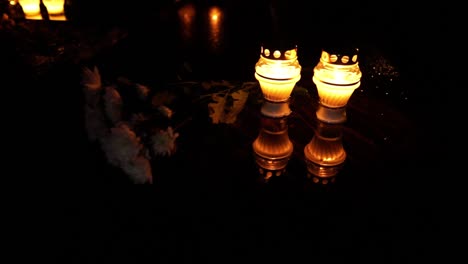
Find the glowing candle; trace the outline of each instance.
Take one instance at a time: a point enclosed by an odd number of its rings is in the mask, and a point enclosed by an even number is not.
[[[255,77],[259,82],[265,100],[265,103],[262,108],[262,113],[271,117],[280,117],[289,115],[290,111],[287,104],[274,104],[288,102],[289,98],[294,87],[301,77],[301,67],[297,58],[297,47],[285,50],[279,50],[279,49],[272,51],[268,48],[261,46],[261,56],[255,66]]]
[[[289,105],[289,98],[294,87],[301,76],[301,67],[297,59],[297,46],[291,46],[281,49],[279,44],[276,48],[261,46],[261,56],[255,66],[255,77],[258,81],[263,94],[264,100],[261,110],[262,116],[262,125],[260,133],[253,143],[253,148],[255,155],[255,159],[259,169],[260,174],[267,180],[273,175],[280,176],[285,170],[289,160],[293,152],[293,145],[288,136],[287,118],[291,112]]]
[[[66,20],[64,13],[64,10],[65,0],[43,0],[44,5],[46,8],[49,15],[49,19],[54,20]]]
[[[300,78],[301,67],[297,59],[297,53],[296,49],[286,51],[282,57],[281,51],[277,50],[272,53],[269,49],[265,49],[262,47],[261,52],[261,56],[255,67],[255,77],[259,82],[265,99],[274,102],[280,102],[288,100],[293,89],[296,83]]]
[[[360,86],[360,81],[362,74],[359,68],[358,61],[358,49],[349,49],[351,50],[333,51],[323,50],[319,62],[314,69],[313,81],[316,85],[319,98],[319,102],[322,107],[317,112],[317,116],[319,120],[330,123],[340,123],[346,121],[346,115],[345,108],[354,90]]]
[[[40,8],[40,0],[18,0],[18,2],[22,8],[23,11],[25,15],[25,18],[28,19],[41,20],[42,18]]]

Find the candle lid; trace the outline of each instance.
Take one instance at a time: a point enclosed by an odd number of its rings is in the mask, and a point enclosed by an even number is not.
[[[262,57],[273,60],[292,60],[297,59],[297,45],[290,43],[283,42],[277,41],[264,41],[261,46],[261,50],[260,52]]]
[[[358,57],[359,49],[357,48],[348,48],[326,47],[328,48],[323,48],[320,60],[324,61],[331,64],[340,65],[353,65],[358,63]]]

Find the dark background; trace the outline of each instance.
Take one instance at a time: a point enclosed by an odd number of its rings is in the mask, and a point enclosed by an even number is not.
[[[66,7],[70,23],[78,27],[102,29],[103,33],[114,27],[128,30],[129,37],[108,53],[98,54],[85,64],[101,63],[109,75],[125,74],[136,79],[151,81],[159,73],[156,83],[175,79],[175,73],[184,61],[190,61],[195,73],[192,77],[199,80],[216,79],[253,80],[253,66],[258,58],[259,45],[266,37],[279,36],[298,42],[300,63],[305,68],[311,69],[316,64],[322,47],[335,44],[359,46],[365,54],[377,50],[399,69],[403,89],[410,94],[412,101],[403,109],[409,119],[415,122],[419,136],[417,146],[425,146],[420,151],[388,159],[365,170],[364,179],[377,175],[386,180],[369,183],[364,181],[350,182],[339,190],[315,188],[298,191],[297,183],[279,182],[266,187],[247,187],[234,177],[243,171],[242,165],[229,172],[216,172],[221,166],[177,169],[188,174],[171,183],[171,188],[164,189],[160,186],[122,187],[108,189],[109,184],[126,182],[113,178],[120,173],[104,165],[105,161],[88,146],[80,122],[81,91],[76,71],[80,65],[66,64],[58,65],[42,78],[37,79],[21,72],[29,67],[21,55],[7,50],[14,50],[15,42],[2,33],[2,57],[9,63],[2,75],[5,85],[28,101],[28,111],[17,111],[20,116],[13,119],[20,125],[11,132],[20,135],[25,145],[19,154],[22,172],[33,170],[40,194],[51,193],[55,197],[34,210],[43,221],[38,220],[41,235],[48,236],[56,258],[62,263],[92,263],[96,261],[159,262],[180,261],[184,262],[214,260],[220,262],[278,260],[297,263],[302,260],[324,263],[400,263],[432,261],[442,256],[440,220],[446,217],[441,213],[442,185],[449,173],[444,168],[446,157],[444,137],[451,125],[443,121],[443,108],[449,87],[442,86],[440,34],[445,26],[444,7],[435,5],[413,6],[405,2],[366,3],[349,1],[319,2],[294,0],[286,1],[195,1],[198,8],[215,4],[226,8],[225,40],[222,53],[211,52],[202,36],[187,48],[181,43],[177,31],[177,17],[170,15],[182,2],[175,4],[171,1],[131,2],[74,0]],[[278,12],[277,20],[272,19],[269,9],[270,4]],[[166,168],[180,165],[175,161],[167,161]],[[224,174],[230,176],[223,180],[215,181]],[[45,182],[54,188],[42,187]],[[216,149],[214,143],[206,149]],[[235,143],[223,142],[224,147]],[[398,106],[398,97],[393,103]]]

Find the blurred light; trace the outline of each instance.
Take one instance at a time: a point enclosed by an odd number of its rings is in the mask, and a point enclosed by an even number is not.
[[[192,4],[187,4],[183,6],[178,10],[178,15],[181,22],[182,28],[182,38],[186,41],[190,40],[191,39],[193,34],[194,20],[196,14],[196,10],[194,5]]]
[[[208,12],[210,28],[210,43],[214,51],[218,51],[221,45],[221,32],[222,20],[223,12],[219,7],[215,6],[210,8]]]

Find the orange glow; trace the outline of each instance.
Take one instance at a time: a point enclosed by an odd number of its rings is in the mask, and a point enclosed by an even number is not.
[[[259,170],[260,174],[264,175],[264,179],[267,180],[272,176],[274,170],[274,175],[279,176],[283,173],[293,152],[293,145],[288,135],[288,126],[285,118],[280,119],[263,117],[261,120],[261,129],[256,139],[252,144],[253,150],[255,154],[255,161],[260,168]]]
[[[215,6],[216,7],[211,7],[209,11],[209,16],[213,22],[217,22],[221,17],[222,13],[221,9]]]
[[[194,20],[196,13],[195,6],[192,4],[187,4],[183,6],[178,10],[178,15],[181,22],[182,28],[182,35],[185,40],[189,40],[192,36]]]
[[[178,15],[181,20],[186,24],[190,24],[192,23],[195,16],[196,12],[195,8],[193,4],[189,4],[185,5],[178,10]]]
[[[16,5],[17,2],[13,0],[12,0],[8,2],[10,3],[8,4],[12,5]]]
[[[322,178],[323,177],[328,178],[336,175],[341,169],[346,159],[347,155],[342,142],[342,126],[330,124],[323,122],[319,122],[318,126],[312,139],[304,148],[304,154],[307,166],[308,173]],[[329,183],[327,182],[322,180],[323,185]],[[319,181],[314,178],[314,182],[318,183]]]
[[[60,21],[66,21],[67,19],[65,15],[52,15],[54,16],[49,16],[50,21],[51,20]]]
[[[214,6],[210,8],[208,13],[209,17],[210,25],[210,39],[212,47],[214,50],[218,50],[221,45],[221,31],[223,12],[221,8]]]

